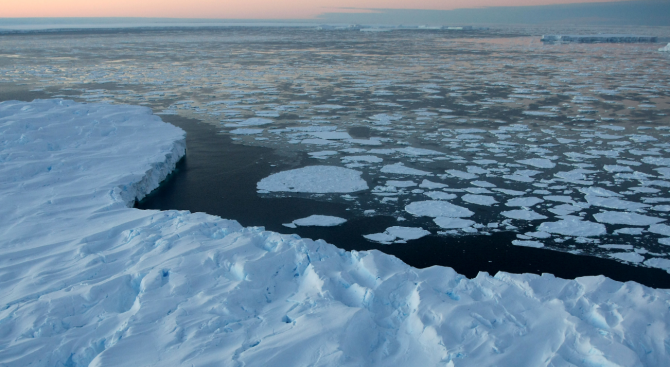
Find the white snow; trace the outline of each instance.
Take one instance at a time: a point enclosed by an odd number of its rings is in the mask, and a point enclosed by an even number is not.
[[[281,172],[273,174],[259,181],[257,185],[257,190],[265,190],[269,192],[291,192],[314,193],[348,193],[360,191],[368,189],[368,185],[361,177],[361,172],[351,169],[333,166],[329,166],[315,165]]]
[[[571,216],[564,216],[561,220],[554,222],[544,222],[538,227],[538,231],[553,233],[569,236],[582,237],[588,237],[599,236],[607,233],[606,228],[603,224],[583,220],[579,217]]]
[[[625,212],[605,211],[600,213],[594,214],[594,217],[598,222],[610,224],[618,224],[634,226],[646,226],[659,223],[665,221],[665,219],[637,214],[638,213]]]
[[[445,267],[411,268],[396,258],[377,251],[347,252],[324,242],[265,231],[260,227],[244,228],[236,222],[201,213],[132,209],[132,202],[150,192],[171,171],[184,152],[183,131],[159,121],[147,108],[62,101],[1,102],[0,106],[0,190],[0,234],[0,271],[2,284],[0,318],[0,363],[10,366],[46,366],[243,365],[404,366],[573,365],[670,366],[665,343],[670,318],[668,293],[632,282],[620,283],[601,276],[564,280],[551,275],[483,273],[470,280]],[[389,237],[414,238],[421,230],[389,229]],[[650,258],[644,264],[670,270],[670,259]]]
[[[658,49],[658,51],[665,52],[670,52],[670,43],[667,44],[667,45],[663,47]]]
[[[291,223],[298,226],[322,226],[327,227],[340,225],[346,222],[347,220],[343,218],[333,216],[317,215],[312,215],[308,217],[295,220]]]
[[[475,214],[466,208],[452,204],[445,201],[427,200],[429,201],[421,201],[413,202],[406,206],[405,210],[409,213],[416,216],[441,217],[469,217]]]

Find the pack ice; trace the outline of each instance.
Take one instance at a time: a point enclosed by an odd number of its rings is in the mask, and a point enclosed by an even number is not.
[[[80,104],[62,100],[40,100],[32,102],[0,102],[0,215],[0,285],[0,366],[276,365],[399,366],[670,366],[669,293],[630,282],[620,283],[601,276],[565,280],[549,275],[481,274],[470,280],[443,266],[417,270],[379,251],[347,252],[324,242],[275,233],[202,213],[132,209],[130,205],[156,187],[184,153],[184,132],[153,117],[147,108],[100,104]],[[436,201],[418,205],[416,214],[448,216],[456,209]]]

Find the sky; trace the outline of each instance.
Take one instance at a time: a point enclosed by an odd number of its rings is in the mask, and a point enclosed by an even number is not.
[[[173,18],[263,19],[316,19],[327,14],[366,13],[377,13],[385,11],[396,11],[404,9],[449,11],[455,9],[500,7],[537,6],[561,4],[615,2],[617,0],[187,0],[1,0],[0,18],[31,17],[148,17]]]

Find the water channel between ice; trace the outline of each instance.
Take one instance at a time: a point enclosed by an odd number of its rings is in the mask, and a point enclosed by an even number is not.
[[[300,166],[307,157],[295,156],[279,156],[270,149],[233,144],[227,136],[217,134],[213,126],[177,116],[162,116],[163,120],[180,127],[187,132],[187,154],[177,166],[176,171],[156,190],[135,206],[141,209],[173,209],[207,213],[237,220],[244,226],[263,226],[267,229],[282,233],[295,233],[304,237],[324,240],[346,250],[363,250],[376,249],[396,256],[410,265],[421,268],[437,265],[452,267],[458,272],[471,278],[482,270],[494,274],[499,271],[515,273],[549,273],[565,278],[602,274],[616,280],[625,281],[633,280],[648,286],[670,288],[670,275],[663,270],[629,265],[603,258],[511,245],[516,236],[514,232],[498,232],[488,236],[475,235],[454,237],[433,235],[403,243],[383,245],[367,241],[362,235],[380,231],[397,224],[396,218],[388,216],[353,216],[346,204],[292,197],[276,198],[263,198],[256,193],[256,183],[272,172]],[[286,228],[283,224],[315,213],[346,218],[347,223],[334,227],[310,227]]]

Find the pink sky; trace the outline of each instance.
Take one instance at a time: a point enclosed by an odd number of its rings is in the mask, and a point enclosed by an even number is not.
[[[609,2],[617,0],[409,0],[187,0],[1,0],[0,17],[151,17],[196,18],[247,19],[309,19],[328,12],[353,12],[342,8],[377,9],[423,9],[446,10],[461,8],[469,8],[499,6],[518,6],[560,4],[591,2]]]

